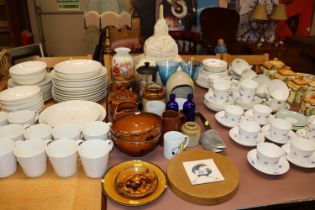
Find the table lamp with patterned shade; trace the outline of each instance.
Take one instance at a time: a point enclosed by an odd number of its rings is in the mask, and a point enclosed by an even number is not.
[[[277,21],[279,22],[283,20],[283,21],[287,20],[288,17],[287,16],[286,9],[284,4],[278,4],[274,9],[274,10],[270,18],[273,20]],[[275,43],[278,44],[280,40],[279,37],[279,33],[284,27],[285,26],[284,23],[279,23],[276,25],[275,36]]]
[[[263,41],[264,31],[264,25],[268,20],[267,11],[265,5],[261,4],[262,3],[257,3],[256,7],[255,8],[252,12],[250,16],[250,18],[256,20],[257,24],[258,34],[259,32],[258,37],[259,37],[258,42]]]

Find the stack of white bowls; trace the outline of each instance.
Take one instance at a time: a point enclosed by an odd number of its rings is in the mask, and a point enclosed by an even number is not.
[[[96,61],[92,60],[68,60],[62,62],[55,65],[54,69],[51,73],[53,80],[52,95],[55,101],[59,102],[64,101],[73,100],[77,100],[98,101],[102,99],[106,96],[107,84],[107,77],[106,79],[107,72],[106,68],[102,66],[102,64]]]
[[[227,69],[228,65],[227,62],[223,61],[224,60],[209,58],[211,59],[207,59],[203,60],[203,67],[200,71],[198,76],[196,80],[196,84],[200,86],[205,88],[209,88],[211,86],[213,77],[216,79],[224,80],[224,79],[228,80],[229,78]]]
[[[46,69],[47,65],[45,62],[39,61],[28,61],[12,66],[9,70],[9,74],[10,72],[11,79],[8,80],[8,86],[9,88],[17,86],[34,85],[38,85],[41,89],[44,101],[45,101],[51,98],[52,79],[50,75],[47,71]]]
[[[8,112],[13,112],[15,111],[28,109],[31,110],[38,112],[42,111],[44,109],[44,105],[43,98],[41,92],[41,90],[39,86],[19,86],[11,88],[10,88],[0,92],[0,102],[2,110]]]

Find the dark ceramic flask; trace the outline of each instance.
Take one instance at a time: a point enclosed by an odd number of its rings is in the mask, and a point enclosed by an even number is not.
[[[170,98],[166,105],[166,110],[172,110],[177,112],[179,111],[179,107],[177,102],[175,101],[176,95],[173,93],[171,93],[170,96]]]
[[[195,116],[196,106],[193,100],[193,94],[189,93],[187,97],[187,101],[183,104],[183,112],[186,117],[186,120],[189,121],[195,121]]]

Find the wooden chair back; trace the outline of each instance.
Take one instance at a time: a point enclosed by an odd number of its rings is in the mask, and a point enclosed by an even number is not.
[[[221,59],[229,63],[231,63],[234,59],[238,58],[243,59],[249,63],[249,64],[254,66],[254,70],[257,72],[259,72],[259,65],[260,65],[264,62],[269,60],[269,54],[267,53],[263,54],[255,55],[237,55],[223,54]]]

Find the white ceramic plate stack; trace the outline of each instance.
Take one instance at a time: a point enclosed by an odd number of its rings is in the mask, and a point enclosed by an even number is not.
[[[41,88],[42,96],[43,96],[43,100],[46,101],[53,97],[51,92],[52,86],[52,78],[49,72],[48,71],[44,80],[36,84],[38,86]],[[17,86],[21,86],[17,83],[16,83],[12,78],[8,80],[8,88],[16,87]]]
[[[203,60],[203,67],[202,67],[196,80],[196,84],[204,88],[209,88],[209,76],[212,75],[216,75],[213,77],[218,77],[215,79],[229,79],[227,69],[227,63],[224,61],[219,59],[215,59],[209,58],[211,59],[207,59]]]
[[[89,101],[79,100],[71,100],[64,102],[53,105],[47,108],[40,114],[38,119],[39,123],[43,124],[47,124],[53,127],[55,127],[61,124],[71,124],[76,125],[80,127],[86,123],[93,121],[103,121],[106,116],[106,111],[104,107],[97,103]]]
[[[38,85],[41,89],[44,101],[45,101],[51,98],[51,91],[52,81],[51,77],[47,71],[46,69],[47,65],[45,62],[39,61],[29,61],[21,63],[20,63],[13,66],[9,69],[9,72],[11,77],[8,81],[8,86],[9,88],[17,86],[32,85]]]
[[[0,102],[2,110],[8,112],[12,112],[20,110],[28,109],[33,110],[39,112],[43,110],[44,109],[44,105],[43,98],[41,92],[41,90],[39,86],[19,86],[11,88],[10,88],[0,92]]]
[[[102,99],[106,96],[107,82],[106,73],[107,75],[107,69],[98,62],[93,60],[68,60],[55,65],[54,69],[51,73],[53,80],[52,95],[55,101],[59,102],[64,101],[73,100],[77,100],[98,101]]]

